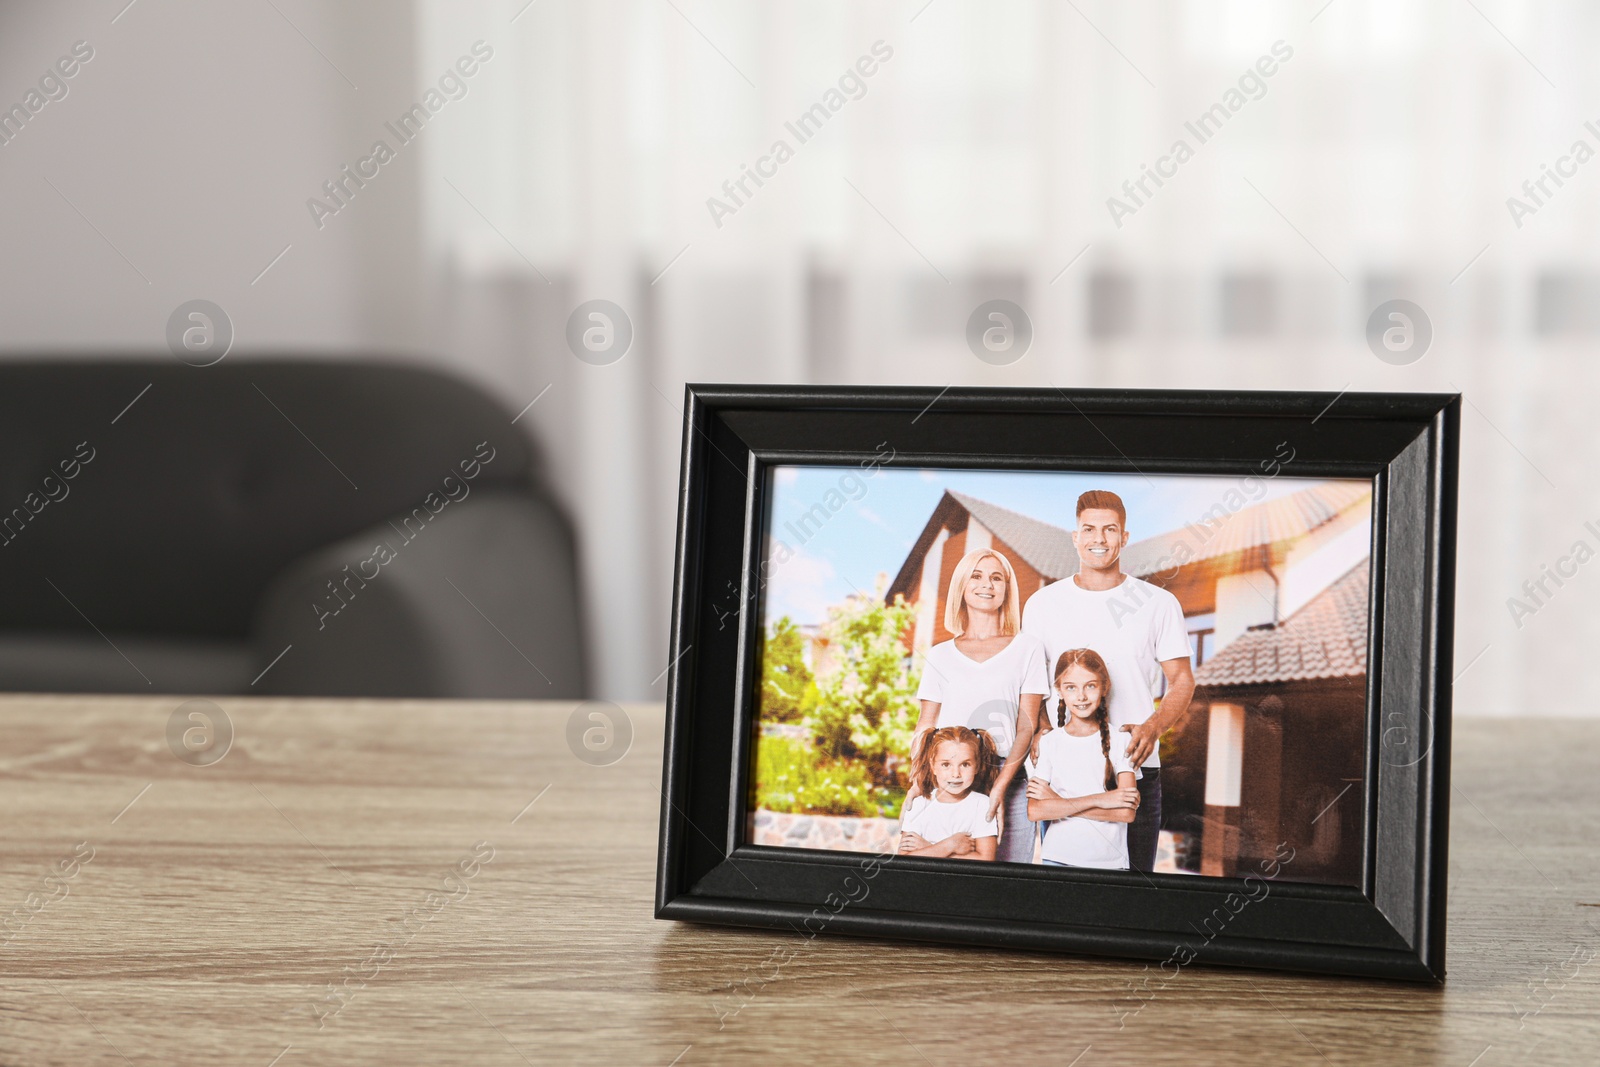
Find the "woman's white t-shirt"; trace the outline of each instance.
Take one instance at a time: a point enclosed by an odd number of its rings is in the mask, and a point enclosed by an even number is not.
[[[927,651],[917,699],[936,702],[941,706],[936,728],[959,726],[988,730],[1000,756],[1008,756],[1015,733],[1021,694],[1046,695],[1050,689],[1043,642],[1033,634],[1019,633],[997,654],[979,663],[959,650],[954,639],[935,645]]]
[[[1062,727],[1048,731],[1040,741],[1039,759],[1030,777],[1041,778],[1062,798],[1072,798],[1105,792],[1105,757],[1099,732],[1080,737],[1071,735]],[[1074,816],[1051,822],[1045,831],[1040,858],[1076,866],[1126,870],[1129,866],[1127,846],[1127,824]],[[1131,772],[1139,775],[1114,737],[1110,749],[1110,759],[1114,773]]]
[[[943,803],[927,796],[916,796],[906,806],[901,827],[902,832],[915,832],[931,844],[937,843],[957,833],[965,833],[974,838],[998,836],[998,822],[987,817],[990,797],[972,790],[960,801],[953,803]]]

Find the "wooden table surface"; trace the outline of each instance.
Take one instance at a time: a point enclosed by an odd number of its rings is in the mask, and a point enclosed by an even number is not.
[[[767,959],[796,935],[661,923],[651,919],[663,718],[658,706],[628,706],[635,737],[625,756],[606,767],[580,762],[566,742],[572,704],[221,700],[235,734],[225,757],[201,767],[175,757],[167,727],[179,698],[0,697],[0,948],[0,1064],[453,1064],[957,1063],[1152,1064],[1409,1063],[1479,1067],[1600,1061],[1600,722],[1462,721],[1456,726],[1448,980],[1440,988],[1194,966],[1135,1013],[1128,986],[1145,975],[1139,963],[832,937],[817,937],[775,973]]]

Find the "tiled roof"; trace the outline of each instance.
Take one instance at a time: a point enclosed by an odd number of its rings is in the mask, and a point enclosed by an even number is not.
[[[985,527],[1018,553],[1039,573],[1055,581],[1077,572],[1078,556],[1069,531],[963,493],[949,490],[949,494]]]
[[[1250,507],[1245,507],[1203,528],[1197,523],[1128,545],[1122,554],[1122,570],[1138,577],[1172,567],[1179,545],[1188,547],[1187,564],[1267,544],[1293,540],[1321,526],[1344,511],[1371,498],[1370,482],[1353,481],[1330,481]]]
[[[1371,485],[1363,481],[1330,481],[1260,504],[1243,508],[1202,529],[1198,523],[1129,544],[1122,554],[1121,567],[1126,572],[1140,577],[1172,567],[1179,544],[1188,547],[1187,564],[1262,545],[1291,540],[1312,531],[1344,511],[1370,497]],[[948,494],[1045,577],[1056,581],[1077,572],[1079,561],[1070,531],[953,490]]]
[[[1369,560],[1362,561],[1274,629],[1247,631],[1200,667],[1195,676],[1197,686],[1237,686],[1362,675],[1367,667],[1368,586]]]

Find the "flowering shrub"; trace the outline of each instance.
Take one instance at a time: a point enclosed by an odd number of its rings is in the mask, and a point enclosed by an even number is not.
[[[831,609],[819,641],[825,650],[809,679],[800,673],[798,635],[785,618],[766,637],[763,660],[763,683],[759,715],[761,723],[799,720],[811,739],[769,735],[757,737],[756,807],[783,813],[898,817],[906,788],[910,738],[921,707],[915,697],[919,679],[908,658],[903,638],[914,621],[914,610],[900,598],[886,605],[881,587],[870,597],[854,596]],[[795,693],[803,681],[803,697]]]

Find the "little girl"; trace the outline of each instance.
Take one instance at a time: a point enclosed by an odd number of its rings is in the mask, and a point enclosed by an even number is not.
[[[920,793],[907,802],[902,818],[900,850],[902,854],[990,861],[995,860],[998,823],[988,815],[990,800],[988,793],[1000,764],[992,739],[986,731],[974,731],[964,726],[949,726],[931,732],[920,747],[913,769],[914,782]]]
[[[1039,742],[1039,757],[1027,785],[1029,819],[1049,822],[1040,853],[1043,864],[1111,869],[1128,869],[1127,826],[1135,817],[1139,796],[1135,781],[1137,774],[1120,745],[1110,745],[1109,711],[1110,675],[1101,655],[1090,649],[1073,649],[1062,653],[1056,664],[1054,682],[1058,697],[1058,729],[1049,730]]]

